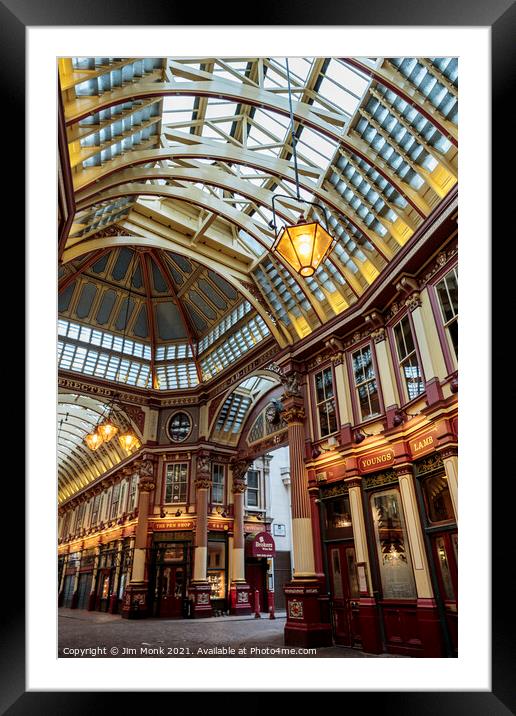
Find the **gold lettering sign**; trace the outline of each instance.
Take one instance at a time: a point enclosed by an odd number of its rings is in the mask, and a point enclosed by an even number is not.
[[[438,428],[435,426],[422,433],[416,438],[410,439],[410,448],[412,456],[414,459],[433,451],[436,447],[436,435]]]
[[[358,460],[359,469],[361,473],[365,473],[377,471],[382,468],[390,466],[394,463],[394,452],[391,448],[362,456]]]

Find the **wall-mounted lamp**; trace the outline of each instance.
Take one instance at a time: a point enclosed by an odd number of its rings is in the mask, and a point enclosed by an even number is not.
[[[183,512],[179,509],[178,509],[175,514],[176,517],[180,517],[182,513]]]

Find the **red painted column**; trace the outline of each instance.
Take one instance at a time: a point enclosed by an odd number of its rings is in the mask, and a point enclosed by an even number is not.
[[[305,413],[303,399],[299,388],[298,377],[294,372],[287,380],[287,389],[282,397],[283,410],[281,415],[288,425],[288,437],[290,461],[292,520],[292,530],[294,561],[293,580],[285,586],[287,617],[284,633],[285,644],[289,646],[312,647],[331,645],[332,639],[328,598],[324,581],[317,573],[315,544],[311,503],[308,487],[308,477],[304,462],[305,430]]]
[[[245,546],[244,523],[244,499],[246,487],[245,477],[251,462],[238,458],[231,463],[234,522],[234,527],[230,600],[230,610],[232,614],[250,614],[252,610],[250,598],[250,588],[245,577]]]
[[[324,566],[322,550],[322,541],[320,525],[320,512],[319,491],[317,487],[313,486],[308,488],[310,499],[310,505],[314,550],[314,558],[315,572],[318,577],[324,578]]]
[[[147,537],[150,494],[156,487],[156,479],[155,475],[156,461],[154,456],[146,454],[141,461],[137,461],[136,466],[140,475],[139,482],[138,522],[136,528],[131,579],[124,593],[121,615],[126,618],[141,618],[147,615],[148,611],[147,597],[148,593],[148,582],[146,576]]]
[[[207,577],[208,518],[208,494],[212,484],[211,469],[211,458],[209,453],[201,452],[196,459],[196,474],[195,478],[196,494],[196,520],[194,566],[194,574],[188,590],[188,594],[192,604],[192,615],[195,618],[212,616],[211,597],[211,589]]]

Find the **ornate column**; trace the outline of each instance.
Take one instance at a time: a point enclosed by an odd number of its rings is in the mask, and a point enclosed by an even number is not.
[[[313,536],[314,554],[314,561],[315,573],[318,578],[324,579],[324,568],[322,550],[322,541],[320,523],[321,518],[320,513],[319,489],[317,485],[313,485],[308,487]]]
[[[64,596],[64,584],[68,563],[69,555],[67,552],[64,556],[63,565],[62,569],[61,576],[58,588],[58,607],[62,607]]]
[[[71,606],[72,610],[77,608],[79,594],[78,596],[78,587],[82,557],[82,548],[76,567],[76,572],[74,578],[74,583],[72,597]]]
[[[297,373],[292,373],[286,380],[286,390],[282,397],[283,410],[282,416],[288,425],[288,434],[292,504],[292,532],[294,559],[293,580],[285,586],[287,609],[287,620],[284,633],[285,644],[291,646],[310,647],[330,645],[332,641],[328,597],[324,581],[316,575],[310,499],[308,488],[308,478],[304,462],[305,438],[305,410]]]
[[[131,578],[124,594],[122,609],[122,616],[126,618],[140,618],[147,615],[148,605],[147,601],[148,593],[148,581],[146,577],[146,566],[148,521],[150,494],[156,487],[155,466],[155,457],[148,454],[136,463],[139,474],[139,483],[138,520],[135,533],[135,540]]]
[[[381,637],[378,607],[372,591],[371,573],[362,497],[361,482],[361,477],[356,476],[346,481],[349,487],[349,496],[356,561],[359,578],[360,597],[359,602],[359,611],[362,645],[363,650],[368,653],[381,653],[383,649]]]
[[[120,539],[117,544],[116,564],[115,568],[115,572],[112,591],[110,598],[108,611],[111,613],[116,613],[118,610],[118,593],[120,577],[121,567],[122,553],[123,541],[124,540]]]
[[[96,585],[98,568],[99,564],[100,554],[100,540],[99,543],[95,546],[94,561],[93,567],[91,589],[88,601],[88,605],[87,610],[90,611],[95,610],[96,596]]]
[[[232,478],[233,507],[234,513],[233,518],[234,526],[230,599],[230,610],[232,614],[250,614],[252,610],[250,600],[250,588],[245,578],[245,547],[244,524],[244,499],[246,488],[246,474],[251,462],[243,459],[238,459],[231,462]]]
[[[379,375],[379,379],[382,391],[388,428],[394,427],[394,419],[399,410],[399,398],[391,361],[390,352],[387,346],[385,327],[381,326],[372,331],[371,336],[375,344],[375,349]]]
[[[448,486],[453,507],[456,522],[458,525],[458,465],[457,446],[446,446],[439,450],[439,451],[442,458],[448,482]]]
[[[411,463],[394,467],[398,478],[407,534],[410,550],[417,594],[417,617],[423,650],[422,657],[439,657],[445,655],[443,639],[437,606],[435,601],[424,543],[424,539],[420,520],[415,491],[413,471]]]
[[[201,617],[207,617],[213,615],[210,601],[211,589],[207,577],[208,495],[212,483],[211,468],[211,458],[209,453],[200,453],[196,459],[196,474],[195,478],[196,494],[196,519],[194,565],[194,574],[188,590],[189,597],[192,602],[192,616],[196,618]]]

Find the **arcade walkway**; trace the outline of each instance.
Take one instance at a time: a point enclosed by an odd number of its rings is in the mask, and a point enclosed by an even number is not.
[[[308,654],[296,649],[284,647],[283,640],[285,613],[280,613],[274,621],[264,617],[259,620],[251,616],[216,617],[205,620],[167,620],[147,619],[128,621],[118,615],[61,608],[59,612],[59,656],[64,658],[119,657],[224,657],[249,658],[294,657],[365,658],[374,657],[391,658],[388,654],[370,655],[358,650],[341,647],[329,647],[319,648]]]

